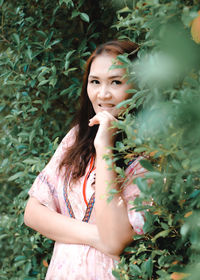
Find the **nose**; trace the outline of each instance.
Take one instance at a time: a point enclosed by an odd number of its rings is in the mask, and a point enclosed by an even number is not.
[[[105,85],[101,85],[98,92],[98,97],[101,99],[110,99],[112,96],[110,91],[109,86]]]

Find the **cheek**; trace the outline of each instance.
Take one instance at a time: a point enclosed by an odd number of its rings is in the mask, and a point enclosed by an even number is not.
[[[120,100],[122,101],[127,99],[131,97],[130,93],[125,92],[133,87],[131,87],[131,86],[126,84],[123,89],[120,96]]]
[[[130,94],[123,92],[119,95],[118,99],[119,103],[129,98],[130,96]]]

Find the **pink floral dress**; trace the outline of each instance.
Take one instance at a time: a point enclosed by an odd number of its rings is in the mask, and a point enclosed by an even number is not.
[[[91,169],[91,162],[89,163],[84,176],[71,187],[66,187],[66,181],[64,175],[64,170],[58,171],[59,162],[62,160],[64,150],[68,148],[73,143],[74,137],[74,129],[72,129],[64,138],[51,159],[44,169],[37,177],[34,183],[29,191],[29,195],[36,198],[45,206],[52,210],[67,216],[71,216],[70,207],[76,219],[83,220],[90,200],[95,190],[95,169]],[[52,258],[46,275],[46,280],[115,280],[114,276],[112,275],[112,271],[116,264],[115,260],[92,247],[86,245],[66,244],[55,242]],[[143,228],[144,220],[142,214],[133,210],[129,211],[132,206],[129,201],[133,201],[139,194],[139,191],[136,185],[131,182],[127,184],[123,191],[123,196],[127,204],[128,215],[130,223],[138,234],[143,234]],[[138,176],[142,175],[145,171],[140,165],[138,159],[137,159],[129,165],[126,171],[127,176],[131,178],[134,175]],[[95,209],[94,207],[90,214],[88,223],[95,224]]]

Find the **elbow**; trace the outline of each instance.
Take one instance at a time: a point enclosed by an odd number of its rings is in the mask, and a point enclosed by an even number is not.
[[[32,228],[33,228],[34,219],[33,215],[35,206],[34,207],[34,203],[35,203],[33,198],[29,198],[29,199],[25,208],[24,215],[24,224],[29,227]]]
[[[110,244],[107,248],[107,254],[116,256],[120,256],[123,252],[123,250],[124,250],[126,246],[118,246],[114,245],[116,246],[110,246]]]
[[[116,256],[120,256],[123,252],[123,251],[125,248],[127,244],[117,243],[113,244],[109,243],[110,244],[106,244],[106,254]]]
[[[105,244],[106,249],[106,253],[110,255],[120,256],[123,252],[126,247],[133,241],[133,237],[132,233],[130,237],[130,235],[125,238],[118,238],[110,240],[110,241],[107,239],[104,244]]]
[[[29,208],[28,205],[27,205],[24,212],[24,223],[26,226],[31,227],[31,225],[30,221],[31,221]]]

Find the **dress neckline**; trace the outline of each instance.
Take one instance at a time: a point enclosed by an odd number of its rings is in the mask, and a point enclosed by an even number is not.
[[[90,162],[89,169],[86,175],[85,176],[83,184],[83,189],[82,187],[83,191],[82,190],[83,194],[83,198],[86,205],[87,207],[88,205],[88,204],[86,196],[86,192],[87,182],[90,175],[92,171],[93,171],[97,168],[94,166],[95,159],[94,161],[94,156],[92,156]]]
[[[86,195],[86,188],[88,179],[92,171],[93,171],[97,168],[95,167],[94,166],[94,157],[91,157],[89,165],[89,168],[85,176],[83,184],[83,196],[84,202],[85,202],[87,207],[85,213],[84,217],[83,217],[82,221],[87,222],[89,221],[94,205],[95,201],[95,191],[90,198],[89,202],[87,202]],[[65,202],[69,213],[70,217],[75,219],[75,215],[68,197],[68,191],[67,193],[68,188],[68,184],[69,180],[66,178],[64,182],[63,193]]]

